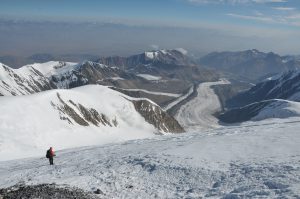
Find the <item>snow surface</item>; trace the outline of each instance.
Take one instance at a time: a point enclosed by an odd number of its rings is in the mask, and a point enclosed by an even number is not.
[[[50,146],[61,149],[73,147],[102,144],[140,138],[152,137],[157,131],[153,126],[146,122],[144,118],[135,110],[134,105],[127,99],[134,99],[103,86],[97,85],[90,85],[68,90],[53,90],[26,96],[4,97],[0,97],[0,126],[0,161],[5,160],[38,155]],[[75,107],[69,100],[77,104],[79,103],[88,109],[92,108],[96,110],[99,114],[103,113],[108,117],[110,121],[116,119],[118,123],[117,127],[104,126],[101,123],[99,127],[92,124],[88,126],[81,126],[75,122],[72,118],[69,118],[73,124],[69,124],[67,120],[62,120],[59,111],[50,104],[60,104],[57,94],[71,107]],[[76,113],[83,117],[81,112]]]
[[[37,158],[0,162],[0,187],[7,187],[22,182],[29,184],[49,183],[66,184],[90,191],[100,189],[106,195],[99,195],[100,198],[300,198],[300,192],[300,123],[299,119],[272,120],[261,122],[248,122],[241,126],[225,127],[217,130],[201,131],[179,135],[165,136],[159,136],[149,139],[129,141],[122,143],[57,151],[53,166],[48,165],[48,162],[43,153]]]
[[[136,75],[150,81],[157,81],[162,79],[163,78],[159,76],[155,76],[147,74],[138,74]]]
[[[187,103],[181,106],[175,117],[182,126],[188,131],[193,131],[201,129],[205,129],[216,128],[220,127],[218,123],[218,120],[213,114],[221,110],[221,104],[218,97],[215,93],[211,86],[225,84],[229,84],[228,80],[223,79],[217,82],[205,82],[200,84],[197,90],[198,96],[191,100]]]

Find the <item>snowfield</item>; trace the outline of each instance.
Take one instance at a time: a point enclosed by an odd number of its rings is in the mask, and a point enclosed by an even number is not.
[[[186,130],[191,131],[195,131],[199,129],[207,129],[216,128],[220,127],[218,123],[218,119],[212,115],[221,110],[221,104],[218,97],[215,93],[211,86],[215,85],[226,84],[231,83],[226,80],[227,79],[223,79],[217,82],[205,82],[200,84],[197,90],[197,97],[191,100],[187,103],[185,105],[181,106],[175,117],[178,121]]]
[[[89,191],[100,189],[104,194],[98,197],[103,198],[300,198],[300,122],[299,118],[289,119],[266,120],[259,122],[249,122],[239,126],[227,126],[219,129],[179,135],[159,136],[149,139],[128,141],[124,143],[64,150],[58,151],[54,166],[50,166],[43,153],[37,158],[0,162],[0,187],[8,187],[17,183],[35,184],[46,183],[68,184]]]

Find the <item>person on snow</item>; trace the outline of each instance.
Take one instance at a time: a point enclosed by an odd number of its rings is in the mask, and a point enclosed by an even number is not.
[[[53,165],[53,157],[56,156],[52,147],[51,146],[49,150],[48,148],[46,155],[46,158],[50,159],[49,160],[50,165]]]

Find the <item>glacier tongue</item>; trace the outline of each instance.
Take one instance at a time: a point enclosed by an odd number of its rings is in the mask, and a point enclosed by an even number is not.
[[[200,84],[197,90],[197,96],[181,107],[175,117],[178,121],[185,129],[190,131],[203,130],[220,127],[218,124],[218,119],[212,115],[221,110],[221,105],[218,96],[214,92],[211,86],[225,84],[229,84],[228,80],[221,80],[217,82],[205,82]]]

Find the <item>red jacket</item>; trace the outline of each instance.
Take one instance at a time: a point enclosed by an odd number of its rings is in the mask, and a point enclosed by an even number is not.
[[[55,155],[53,148],[51,146],[50,151],[50,157],[54,157]]]

